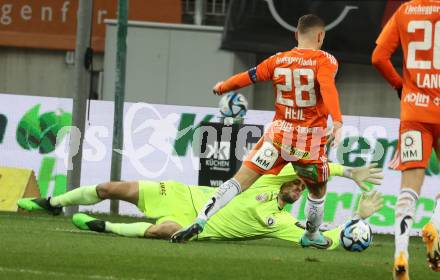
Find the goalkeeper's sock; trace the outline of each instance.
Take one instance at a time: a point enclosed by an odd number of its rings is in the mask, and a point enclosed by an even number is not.
[[[438,194],[436,198],[436,207],[432,216],[431,221],[434,225],[437,231],[440,232],[440,194]]]
[[[305,234],[309,239],[313,240],[319,237],[320,233],[319,228],[323,221],[324,203],[325,197],[319,199],[311,198],[309,193],[305,207],[306,217],[306,230]]]
[[[217,190],[213,197],[209,199],[208,203],[203,207],[197,218],[198,223],[202,226],[208,219],[222,208],[237,195],[241,192],[241,187],[238,181],[232,178],[221,185]]]
[[[105,222],[105,230],[106,232],[110,232],[121,236],[130,237],[144,237],[145,233],[152,225],[153,224],[145,222],[131,223],[117,223]]]
[[[395,256],[396,258],[400,256],[402,251],[406,258],[409,257],[408,253],[409,235],[413,224],[416,207],[416,204],[418,200],[418,194],[413,190],[409,188],[402,188],[398,197],[395,212]]]
[[[74,205],[90,205],[95,204],[103,200],[98,197],[96,190],[96,184],[91,186],[86,186],[80,187],[71,191],[67,192],[64,194],[54,197],[50,198],[50,205],[54,207],[60,207]]]

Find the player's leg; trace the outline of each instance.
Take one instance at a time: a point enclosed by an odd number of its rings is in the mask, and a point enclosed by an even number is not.
[[[148,238],[169,239],[171,236],[182,228],[178,223],[171,221],[167,221],[160,224],[157,224],[152,226],[145,232],[144,237]]]
[[[81,213],[77,213],[72,217],[72,221],[75,226],[82,230],[87,230],[105,233],[112,233],[126,237],[141,237],[150,238],[167,239],[171,237],[171,235],[182,228],[177,222],[172,221],[172,218],[167,221],[164,221],[158,224],[152,224],[147,222],[125,223],[115,223],[97,219],[89,215]]]
[[[423,241],[426,246],[429,265],[434,271],[440,272],[440,192],[436,197],[436,207],[429,223],[428,223],[423,227],[422,232]],[[434,139],[438,139],[434,143],[434,151],[436,155],[438,161],[440,164],[440,124],[435,128]]]
[[[183,242],[187,241],[197,234],[203,231],[203,228],[209,218],[222,208],[237,195],[241,192],[247,189],[264,173],[271,173],[278,174],[279,172],[285,164],[284,160],[281,156],[279,151],[270,141],[266,141],[264,135],[255,146],[244,161],[238,172],[229,180],[225,182],[219,187],[214,195],[208,201],[201,210],[198,215],[195,222],[188,227],[181,230],[172,236],[171,242]]]
[[[116,199],[130,202],[136,205],[138,201],[139,191],[138,182],[110,182],[102,184],[80,187],[61,195],[50,198],[26,198],[18,200],[17,204],[21,208],[29,211],[40,210],[45,210],[53,215],[57,215],[61,213],[63,207],[75,205],[92,205],[106,199]]]
[[[78,213],[73,215],[72,219],[72,223],[78,228],[82,230],[88,230],[97,232],[108,233],[113,233],[121,236],[130,237],[144,237],[147,232],[153,225],[153,224],[147,222],[127,223],[114,223],[107,221],[98,219],[86,214],[82,213]]]
[[[395,209],[395,258],[393,272],[395,279],[409,279],[409,268],[408,264],[409,254],[408,249],[410,232],[413,224],[419,194],[424,180],[425,172],[429,159],[432,148],[433,139],[430,131],[429,126],[421,123],[401,121],[399,142],[400,158],[399,170],[402,170],[402,177],[401,186]]]
[[[329,173],[329,169],[327,161],[323,157],[323,161],[314,164],[300,163],[293,163],[296,172],[303,180],[307,185],[309,192],[306,202],[305,208],[306,222],[306,229],[305,233],[302,237],[300,242],[303,247],[327,247],[331,245],[331,242],[322,235],[319,229],[323,221],[324,205],[326,190],[326,185]]]
[[[421,188],[424,179],[425,169],[421,168],[415,168],[402,171],[402,177],[401,186],[396,205],[395,212],[395,260],[399,259],[401,263],[408,260],[409,254],[408,252],[409,236],[413,223],[416,209],[416,206]]]
[[[177,182],[165,182],[139,181],[137,190],[119,193],[120,187],[116,186],[107,186],[103,185],[99,192],[103,197],[110,198],[119,198],[133,203],[138,200],[136,204],[139,210],[149,217],[156,220],[156,224],[152,224],[147,222],[127,223],[115,223],[96,219],[90,216],[83,214],[74,214],[72,221],[77,227],[84,230],[88,230],[113,233],[121,236],[132,237],[168,238],[184,225],[190,224],[194,219],[196,215],[193,209],[190,192],[188,187]]]
[[[122,182],[110,182],[98,185],[97,184],[96,191],[97,195],[101,200],[110,199],[117,200],[121,200],[129,202],[137,206],[139,199],[139,181],[124,181]]]
[[[306,223],[306,227],[304,235],[302,237],[300,242],[303,247],[309,247],[326,248],[331,246],[331,242],[323,236],[319,229],[323,222],[324,206],[326,190],[326,182],[323,182],[314,184],[309,183],[308,186],[309,193],[307,199],[305,207]]]

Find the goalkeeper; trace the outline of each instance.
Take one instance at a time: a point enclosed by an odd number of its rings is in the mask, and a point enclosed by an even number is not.
[[[90,186],[83,186],[59,196],[46,199],[42,198],[23,198],[18,201],[18,207],[29,211],[44,210],[55,215],[60,214],[63,206],[78,205],[89,205],[97,203],[105,199],[117,199],[127,201],[134,204],[149,218],[156,220],[155,225],[147,222],[129,223],[113,223],[96,219],[85,214],[75,214],[72,219],[74,224],[80,229],[101,232],[109,232],[128,237],[167,238],[180,229],[192,223],[202,205],[217,190],[211,187],[191,186],[171,181],[162,182],[140,181],[138,182],[113,182]],[[255,238],[274,238],[286,240],[298,243],[304,231],[301,227],[297,226],[297,220],[289,213],[282,209],[288,204],[293,203],[300,198],[305,186],[295,173],[291,165],[287,165],[278,175],[265,175],[253,184],[249,190],[236,198],[209,221],[203,233],[199,235],[197,239],[232,239]],[[336,164],[330,164],[330,174],[334,176],[343,176],[354,180],[363,189],[367,188],[364,183],[380,184],[382,177],[381,170],[372,165],[358,168],[351,168]],[[360,218],[367,218],[380,208],[382,203],[380,195],[375,192],[369,196],[363,194],[357,214]],[[323,233],[330,240],[328,248],[334,248],[338,245],[339,228]]]

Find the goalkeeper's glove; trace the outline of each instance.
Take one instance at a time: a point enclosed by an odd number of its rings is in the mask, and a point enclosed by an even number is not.
[[[383,198],[381,194],[377,191],[373,191],[369,193],[362,193],[361,197],[359,201],[358,208],[356,212],[355,218],[366,219],[368,218],[383,207]]]

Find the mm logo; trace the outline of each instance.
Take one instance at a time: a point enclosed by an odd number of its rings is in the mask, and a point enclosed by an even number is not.
[[[38,149],[40,154],[46,154],[54,151],[56,146],[57,136],[62,127],[71,125],[72,119],[72,114],[61,110],[57,112],[47,112],[40,115],[40,103],[27,111],[18,124],[16,135],[16,140],[21,147],[27,150]]]
[[[403,161],[413,158],[417,158],[418,156],[417,150],[406,150],[408,151],[403,151],[402,154],[403,156],[401,157],[405,160]]]
[[[279,154],[276,148],[269,142],[263,142],[262,146],[260,147],[252,158],[251,161],[257,166],[264,170],[270,170],[278,159]]]

